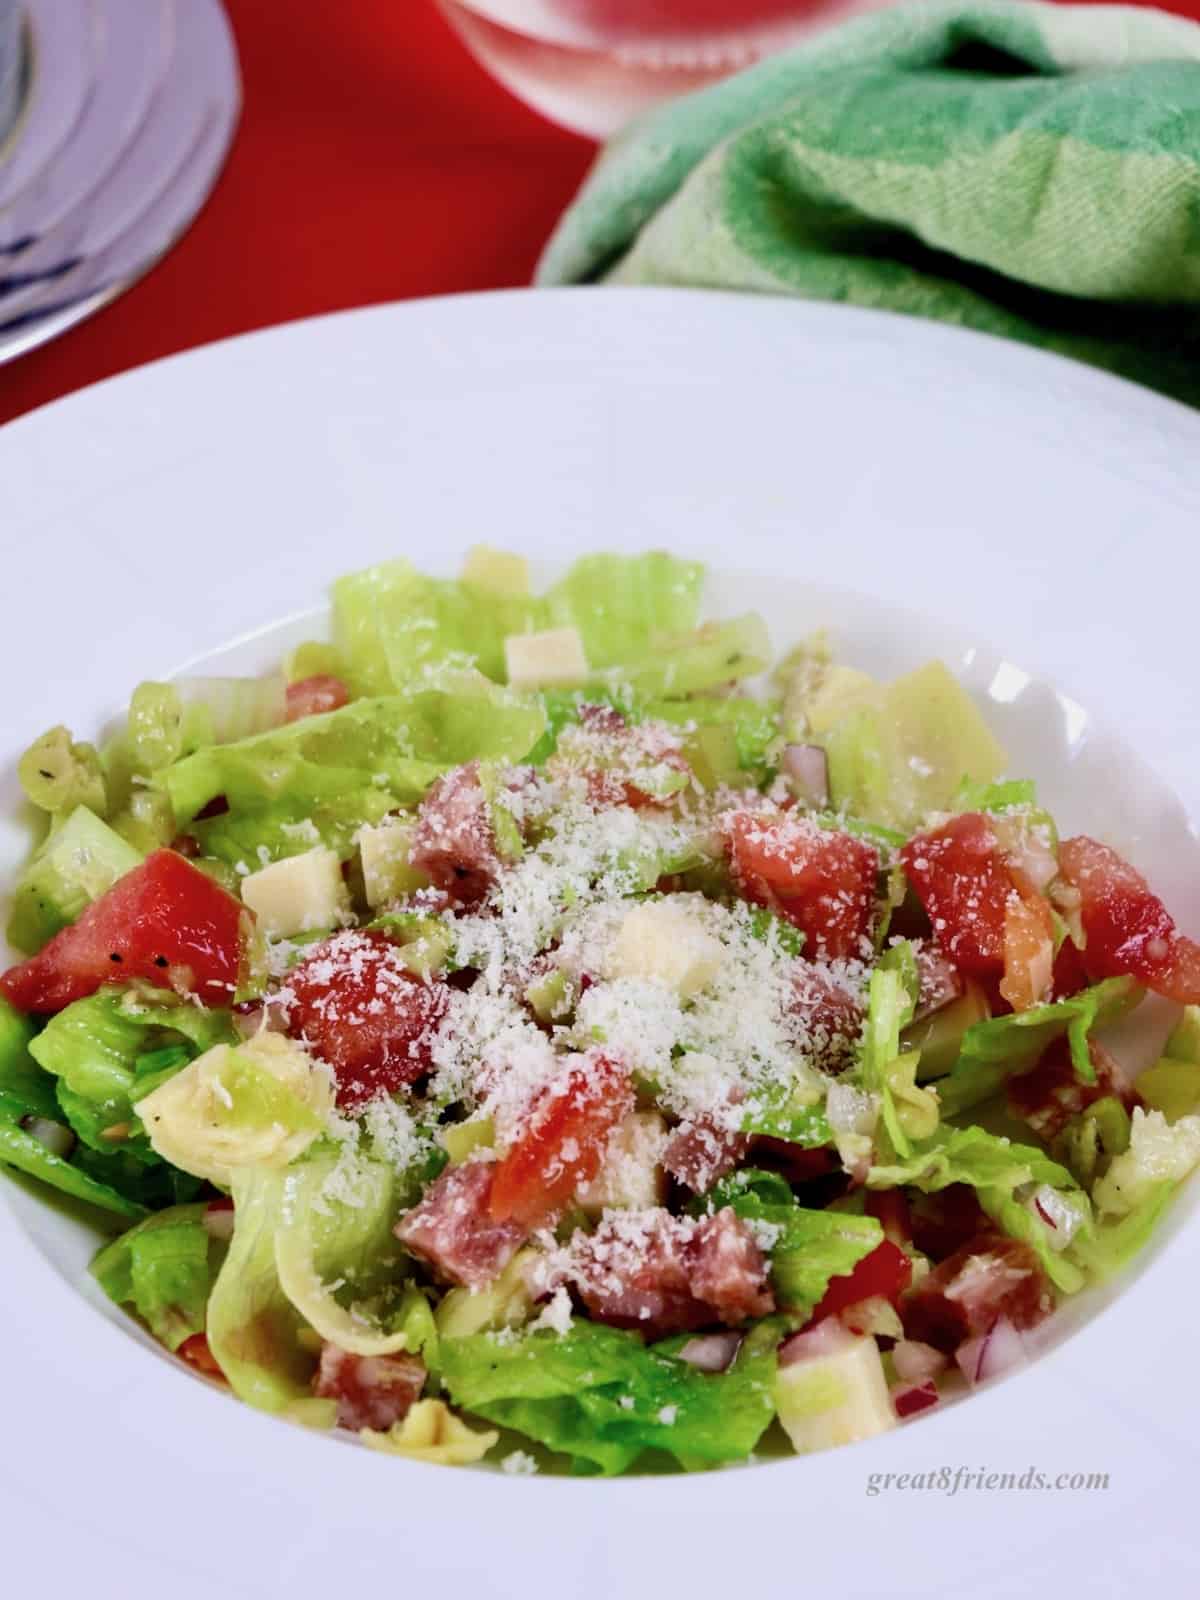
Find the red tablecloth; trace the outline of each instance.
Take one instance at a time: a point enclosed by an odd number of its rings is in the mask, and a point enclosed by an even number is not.
[[[237,35],[245,83],[245,108],[229,162],[207,206],[176,248],[144,280],[93,319],[0,371],[0,423],[88,383],[168,353],[260,326],[339,308],[413,296],[526,283],[541,245],[595,152],[590,143],[549,125],[497,87],[469,56],[428,0],[225,0]],[[1174,0],[1173,10],[1200,16],[1200,0]]]
[[[351,306],[429,294],[517,285],[528,281],[540,246],[593,158],[594,145],[546,123],[501,89],[477,66],[428,0],[224,0],[236,33],[244,80],[245,107],[228,163],[209,202],[174,251],[126,295],[59,339],[0,369],[0,423],[90,382],[175,351],[267,324]]]

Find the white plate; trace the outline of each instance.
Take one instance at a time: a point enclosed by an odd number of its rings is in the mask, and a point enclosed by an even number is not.
[[[664,545],[765,577],[716,583],[715,607],[761,603],[781,645],[818,617],[830,621],[851,656],[889,670],[941,651],[991,698],[995,724],[1069,822],[1116,834],[1156,875],[1189,932],[1200,932],[1198,845],[1167,784],[1195,814],[1200,793],[1200,710],[1192,691],[1200,513],[1200,421],[1182,408],[1069,363],[917,321],[783,301],[660,291],[567,290],[409,304],[297,324],[175,358],[84,392],[0,431],[7,609],[0,654],[7,694],[6,755],[55,720],[91,730],[117,709],[134,683],[246,635],[231,658],[250,665],[276,648],[254,630],[313,607],[333,574],[399,551],[444,571],[477,539],[561,561],[579,550]],[[235,1406],[148,1349],[85,1286],[88,1241],[14,1186],[0,1205],[6,1316],[0,1321],[0,1369],[8,1375],[0,1502],[21,1539],[8,1541],[5,1569],[15,1591],[60,1567],[64,1535],[125,1596],[322,1595],[436,1581],[441,1595],[722,1596],[762,1589],[1006,1600],[1045,1581],[1073,1593],[1125,1595],[1152,1574],[1167,1595],[1186,1593],[1192,1554],[1194,1338],[1200,1242],[1192,1193],[1126,1294],[1027,1371],[877,1441],[814,1458],[695,1478],[585,1482],[444,1473],[346,1448]],[[968,1470],[1109,1473],[1107,1491],[869,1490],[870,1474]],[[16,856],[20,834],[5,820],[0,868]],[[1102,729],[1124,732],[1158,778]],[[16,790],[8,775],[0,815],[11,818]],[[1004,661],[1058,684],[1057,696]]]

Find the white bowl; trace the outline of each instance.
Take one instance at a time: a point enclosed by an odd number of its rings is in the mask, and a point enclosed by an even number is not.
[[[981,338],[892,317],[771,300],[657,291],[573,291],[430,302],[322,319],[195,352],[89,390],[0,432],[8,614],[0,642],[10,755],[53,721],[91,732],[121,706],[134,682],[217,652],[239,669],[271,661],[335,574],[399,551],[444,571],[476,540],[522,548],[550,564],[584,550],[664,544],[714,563],[713,610],[763,609],[780,647],[824,624],[850,661],[889,674],[940,653],[986,699],[994,728],[1066,826],[1107,836],[1147,869],[1188,932],[1200,932],[1200,848],[1186,815],[1200,793],[1196,703],[1189,698],[1200,486],[1200,422],[1182,408],[1074,365]],[[12,1383],[1,1475],[28,1580],[56,1560],[50,1531],[102,1544],[118,1593],[311,1592],[436,1576],[442,1593],[727,1594],[749,1582],[835,1584],[842,1593],[1013,1595],[1036,1578],[1117,1592],[1143,1570],[1184,1574],[1190,1474],[1191,1317],[1200,1243],[1189,1191],[1128,1283],[1072,1307],[1036,1364],[957,1405],[851,1450],[697,1478],[586,1482],[445,1473],[330,1443],[234,1405],[160,1354],[85,1279],[93,1237],[16,1183],[2,1191],[0,1241],[7,1293],[0,1357]],[[1107,1489],[985,1490],[953,1473],[1108,1473]],[[0,790],[0,869],[11,871],[23,846],[10,767]],[[932,1487],[880,1487],[887,1474],[934,1473]]]

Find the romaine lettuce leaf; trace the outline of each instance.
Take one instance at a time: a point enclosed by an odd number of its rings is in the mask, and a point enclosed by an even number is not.
[[[438,1339],[427,1298],[406,1280],[406,1258],[392,1230],[398,1213],[414,1197],[415,1181],[389,1163],[361,1154],[322,1148],[289,1169],[284,1204],[275,1239],[275,1259],[280,1285],[295,1308],[322,1337],[355,1354],[369,1356],[427,1349],[432,1362]]]
[[[333,1426],[336,1403],[313,1399],[310,1386],[316,1366],[317,1341],[280,1286],[275,1259],[275,1239],[286,1202],[287,1169],[250,1168],[234,1176],[235,1228],[229,1251],[214,1284],[207,1308],[208,1345],[237,1398],[262,1410],[287,1415],[315,1426]]]
[[[862,1089],[879,1097],[881,1118],[895,1152],[907,1157],[911,1148],[896,1101],[897,1067],[901,1062],[900,1034],[913,1018],[919,986],[915,954],[911,943],[901,940],[890,947],[871,974],[868,991],[868,1007],[858,1054],[858,1068]],[[915,1060],[911,1072],[898,1074],[906,1095],[923,1095],[930,1100],[928,1092],[915,1089]],[[936,1121],[936,1102],[932,1103]]]
[[[681,560],[659,550],[638,555],[594,554],[577,559],[567,574],[548,591],[545,600],[549,621],[542,626],[572,626],[579,630],[589,667],[595,672],[640,662],[663,637],[687,634],[697,627],[705,571],[702,564]]]
[[[170,1044],[182,1047],[178,1066],[217,1043],[234,1037],[229,1013],[188,1006],[170,992],[145,992],[120,986],[107,986],[55,1014],[28,1047],[35,1061],[57,1080],[57,1099],[68,1122],[83,1142],[106,1157],[124,1153],[149,1164],[157,1161],[133,1112],[133,1102],[148,1090],[148,1081],[137,1072],[140,1059]],[[126,1127],[123,1138],[105,1137],[107,1129]]]
[[[943,1115],[953,1116],[992,1097],[1009,1077],[1033,1067],[1047,1047],[1062,1035],[1067,1035],[1076,1072],[1082,1082],[1096,1081],[1088,1049],[1088,1036],[1093,1028],[1111,1022],[1137,1005],[1143,994],[1132,978],[1110,978],[1072,997],[1022,1012],[977,1022],[966,1031],[955,1068],[937,1084]]]
[[[969,694],[942,663],[934,661],[884,687],[857,674],[846,675],[850,690],[836,695],[819,692],[808,708],[812,737],[827,749],[833,804],[861,817],[900,827],[912,826],[928,812],[949,810],[963,784],[990,784],[1004,768],[1006,758]]]
[[[354,854],[356,834],[363,825],[374,825],[399,807],[399,799],[387,790],[371,784],[310,803],[288,799],[253,809],[240,809],[190,823],[187,831],[199,841],[204,855],[234,868],[241,867],[256,871],[266,864],[324,845],[346,860]]]
[[[20,1115],[36,1115],[52,1120],[58,1120],[59,1111],[54,1091],[54,1080],[39,1067],[30,1054],[29,1046],[36,1034],[36,1025],[32,1019],[19,1012],[4,998],[0,996],[0,1094],[20,1104]]]
[[[126,1218],[139,1218],[145,1215],[146,1207],[122,1194],[114,1187],[91,1176],[74,1163],[52,1153],[30,1132],[20,1126],[20,1113],[15,1103],[0,1093],[0,1163],[39,1180],[69,1197]]]
[[[882,1242],[883,1230],[875,1218],[838,1211],[805,1209],[797,1203],[786,1183],[778,1175],[756,1169],[740,1169],[721,1181],[692,1209],[710,1211],[730,1205],[741,1218],[768,1224],[776,1237],[769,1250],[772,1283],[780,1307],[807,1318],[823,1297],[832,1279],[850,1274],[855,1265]]]
[[[915,1148],[905,1161],[871,1167],[866,1181],[869,1188],[888,1189],[907,1184],[929,1193],[960,1182],[975,1188],[982,1207],[1002,1231],[1033,1246],[1050,1278],[1064,1292],[1073,1293],[1083,1284],[1083,1275],[1073,1261],[1052,1247],[1048,1234],[1033,1212],[1015,1194],[1027,1185],[1049,1185],[1083,1217],[1081,1233],[1090,1225],[1090,1205],[1069,1171],[1036,1147],[1019,1144],[975,1126],[963,1129],[943,1127]]]
[[[747,1457],[773,1419],[776,1349],[783,1325],[781,1319],[768,1319],[751,1329],[733,1365],[722,1375],[705,1375],[675,1358],[686,1336],[647,1347],[637,1334],[578,1320],[562,1335],[546,1330],[517,1337],[482,1334],[441,1342],[441,1378],[453,1401],[469,1412],[526,1435],[574,1459],[577,1469],[611,1475],[627,1470],[646,1450],[663,1451],[691,1470]]]
[[[354,692],[363,695],[386,695],[402,689],[429,669],[453,661],[472,661],[484,675],[499,683],[505,679],[504,639],[510,634],[532,632],[551,626],[547,601],[526,594],[504,593],[466,581],[436,579],[422,575],[406,560],[398,559],[339,579],[332,587],[332,635]]]
[[[102,1249],[94,1259],[89,1270],[108,1296],[119,1304],[130,1304],[155,1337],[172,1351],[191,1336],[204,1330],[207,1303],[225,1248],[204,1226],[205,1203],[173,1206],[146,1219]]]
[[[1125,1266],[1146,1245],[1180,1185],[1168,1179],[1161,1179],[1146,1185],[1133,1209],[1117,1220],[1098,1220],[1090,1229],[1082,1230],[1071,1245],[1070,1256],[1098,1279],[1102,1279]]]
[[[473,671],[447,671],[391,696],[358,700],[338,710],[312,717],[236,743],[201,750],[166,769],[160,776],[182,826],[217,797],[224,797],[231,809],[261,810],[278,804],[312,808],[374,785],[396,800],[418,800],[445,768],[473,759],[522,760],[538,741],[546,725],[541,701],[503,689]]]

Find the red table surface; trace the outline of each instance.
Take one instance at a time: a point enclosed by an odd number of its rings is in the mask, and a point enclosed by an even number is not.
[[[0,369],[0,423],[93,381],[173,352],[261,326],[342,308],[394,299],[527,284],[541,246],[588,168],[595,146],[551,125],[513,99],[478,67],[428,0],[226,0],[241,57],[245,102],[233,149],[216,189],[192,227],[161,264],[113,304],[66,335]],[[1175,10],[1200,17],[1200,0],[1176,0]]]

